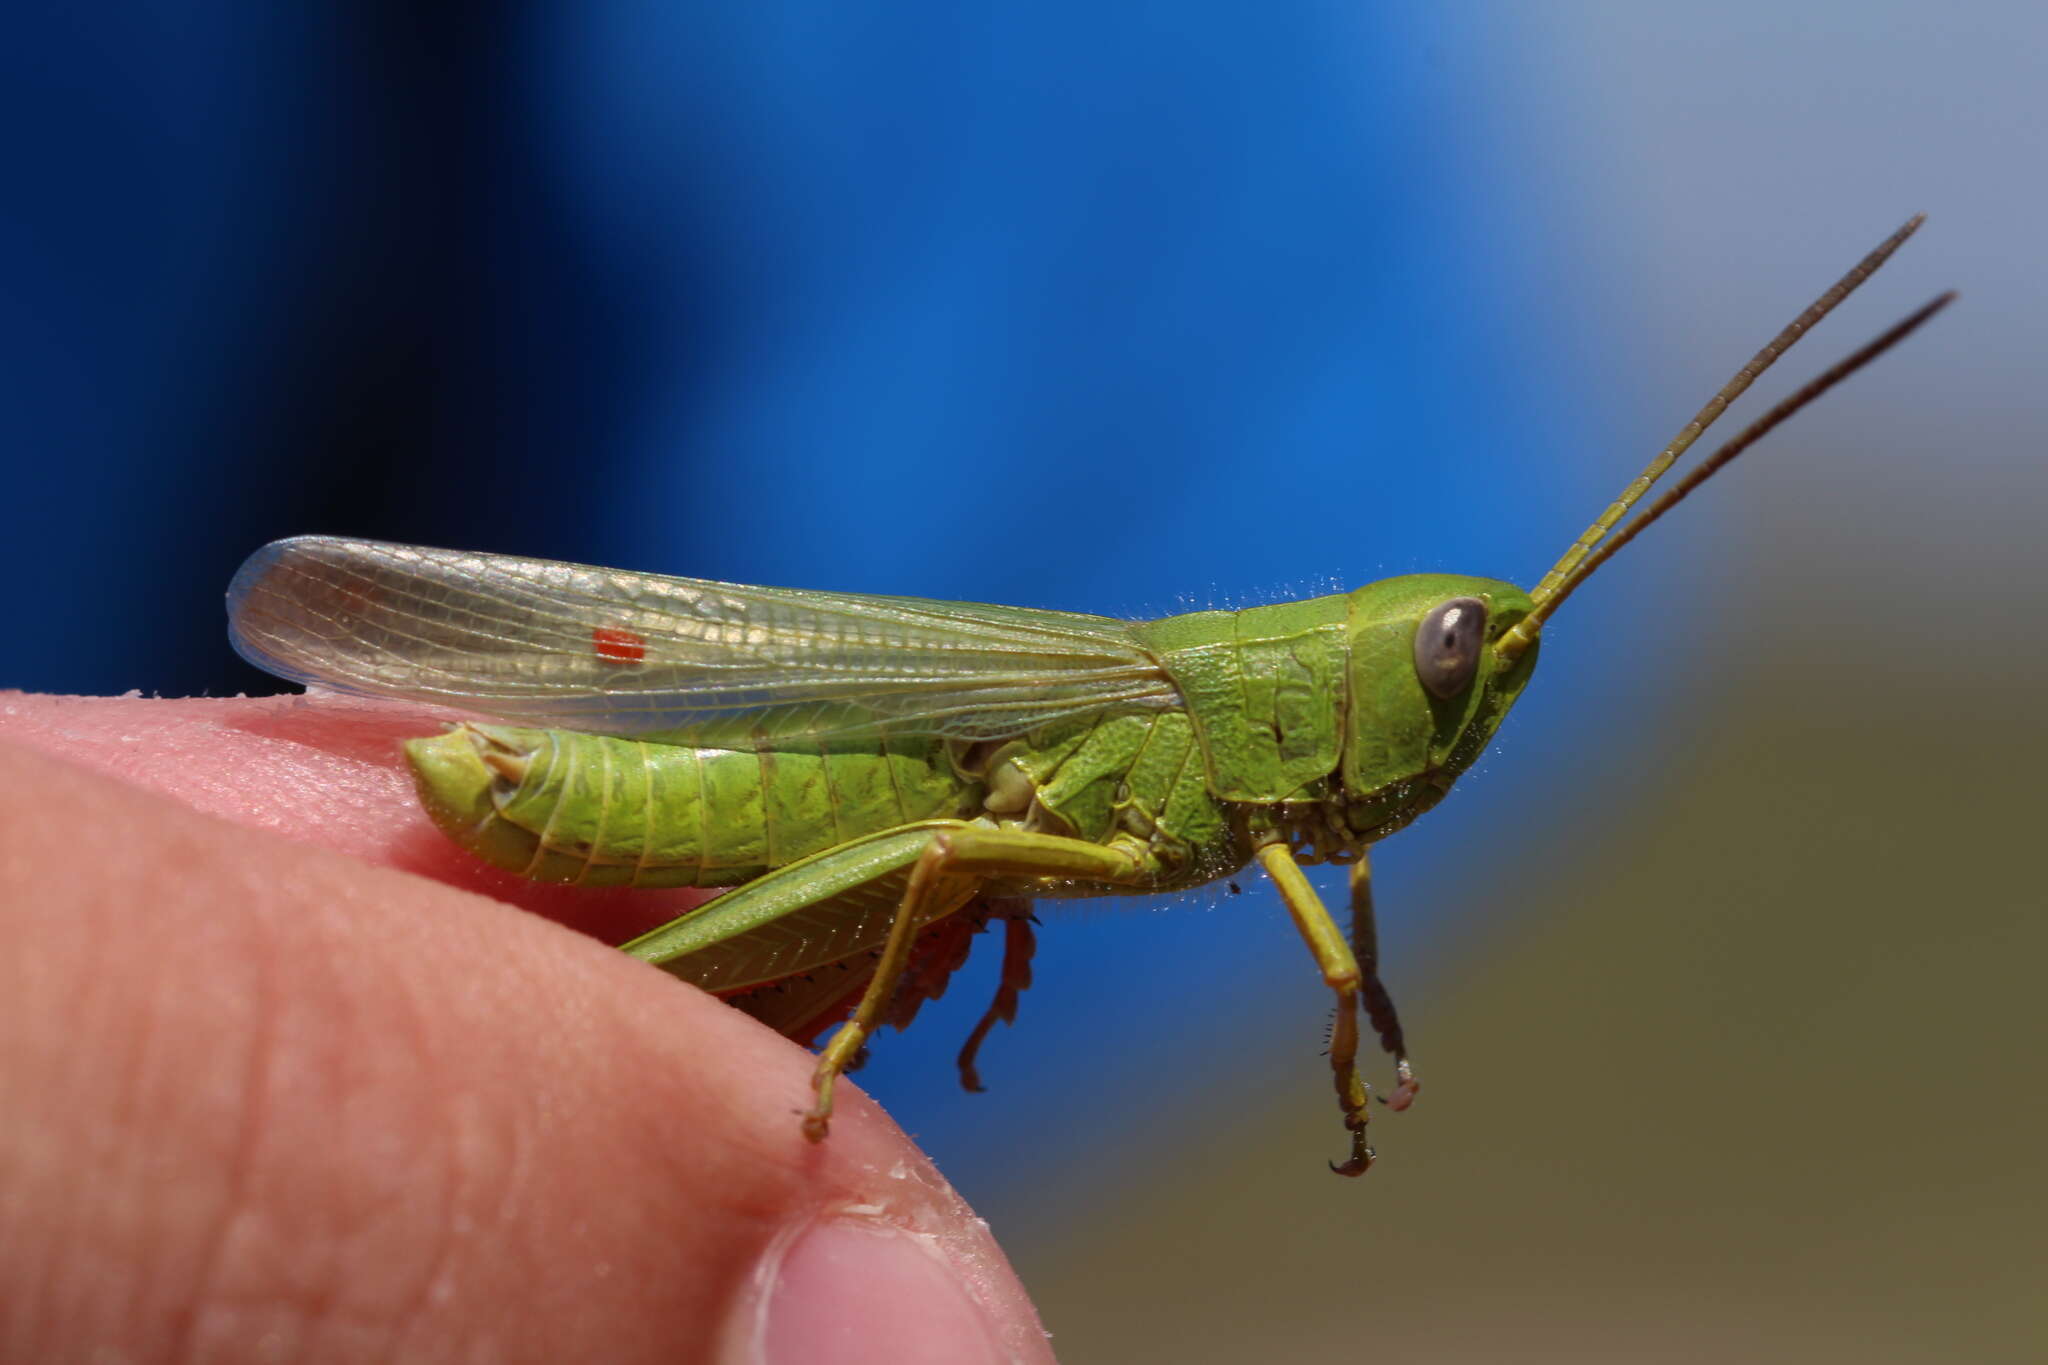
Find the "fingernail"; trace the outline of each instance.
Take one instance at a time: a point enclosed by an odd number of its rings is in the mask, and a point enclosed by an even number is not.
[[[978,1295],[932,1237],[915,1234],[884,1223],[840,1218],[813,1224],[786,1250],[767,1303],[760,1358],[768,1365],[982,1365],[1006,1365],[1021,1358],[1005,1348],[1002,1331]]]

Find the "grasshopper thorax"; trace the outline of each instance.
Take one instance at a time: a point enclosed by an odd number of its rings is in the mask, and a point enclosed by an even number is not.
[[[1510,658],[1499,646],[1534,607],[1527,592],[1498,580],[1436,574],[1392,578],[1345,594],[1225,612],[1202,612],[1139,624],[1133,628],[1175,682],[1202,743],[1210,795],[1240,811],[1252,844],[1281,836],[1306,861],[1343,857],[1398,829],[1435,804],[1485,747],[1533,668],[1534,644]]]

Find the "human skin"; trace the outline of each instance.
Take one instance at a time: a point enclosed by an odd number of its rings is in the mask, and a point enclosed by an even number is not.
[[[861,1362],[1050,1361],[1031,1305],[987,1230],[876,1105],[843,1084],[830,1140],[807,1144],[795,1119],[809,1098],[811,1054],[704,994],[604,946],[687,905],[690,893],[604,893],[532,886],[470,862],[436,833],[411,798],[396,741],[435,730],[433,712],[332,698],[168,701],[0,695],[0,1203],[0,1359]]]

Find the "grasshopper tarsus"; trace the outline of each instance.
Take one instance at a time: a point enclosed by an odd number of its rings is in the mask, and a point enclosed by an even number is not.
[[[1356,1096],[1356,1108],[1347,1105],[1344,1120],[1351,1137],[1352,1155],[1342,1163],[1328,1163],[1333,1173],[1350,1178],[1356,1178],[1365,1174],[1376,1161],[1377,1153],[1367,1140],[1369,1114],[1363,1093]],[[1370,1087],[1360,1083],[1363,1091],[1370,1094]]]
[[[1365,1174],[1376,1161],[1376,1152],[1371,1147],[1365,1147],[1362,1152],[1353,1156],[1342,1163],[1334,1162],[1326,1163],[1333,1173],[1349,1178],[1356,1178]]]
[[[1376,1095],[1375,1098],[1392,1112],[1401,1112],[1410,1107],[1419,1093],[1420,1081],[1406,1057],[1398,1057],[1396,1065],[1397,1084],[1389,1095]]]

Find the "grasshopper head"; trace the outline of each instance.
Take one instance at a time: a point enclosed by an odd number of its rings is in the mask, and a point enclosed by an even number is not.
[[[1484,749],[1531,674],[1543,624],[1572,592],[1624,545],[1786,418],[1904,338],[1954,297],[1942,294],[1798,390],[1690,471],[1634,520],[1621,524],[1640,498],[1748,384],[1891,255],[1922,221],[1917,216],[1892,235],[1745,365],[1584,533],[1531,592],[1491,579],[1426,574],[1388,580],[1358,590],[1349,596],[1350,675],[1344,751],[1339,769],[1352,833],[1368,844],[1428,810]]]
[[[1533,645],[1508,654],[1501,644],[1535,607],[1528,593],[1502,580],[1427,573],[1385,580],[1354,591],[1348,598],[1349,681],[1341,780],[1352,809],[1352,828],[1375,838],[1427,809],[1484,750],[1532,672],[1537,651]]]

